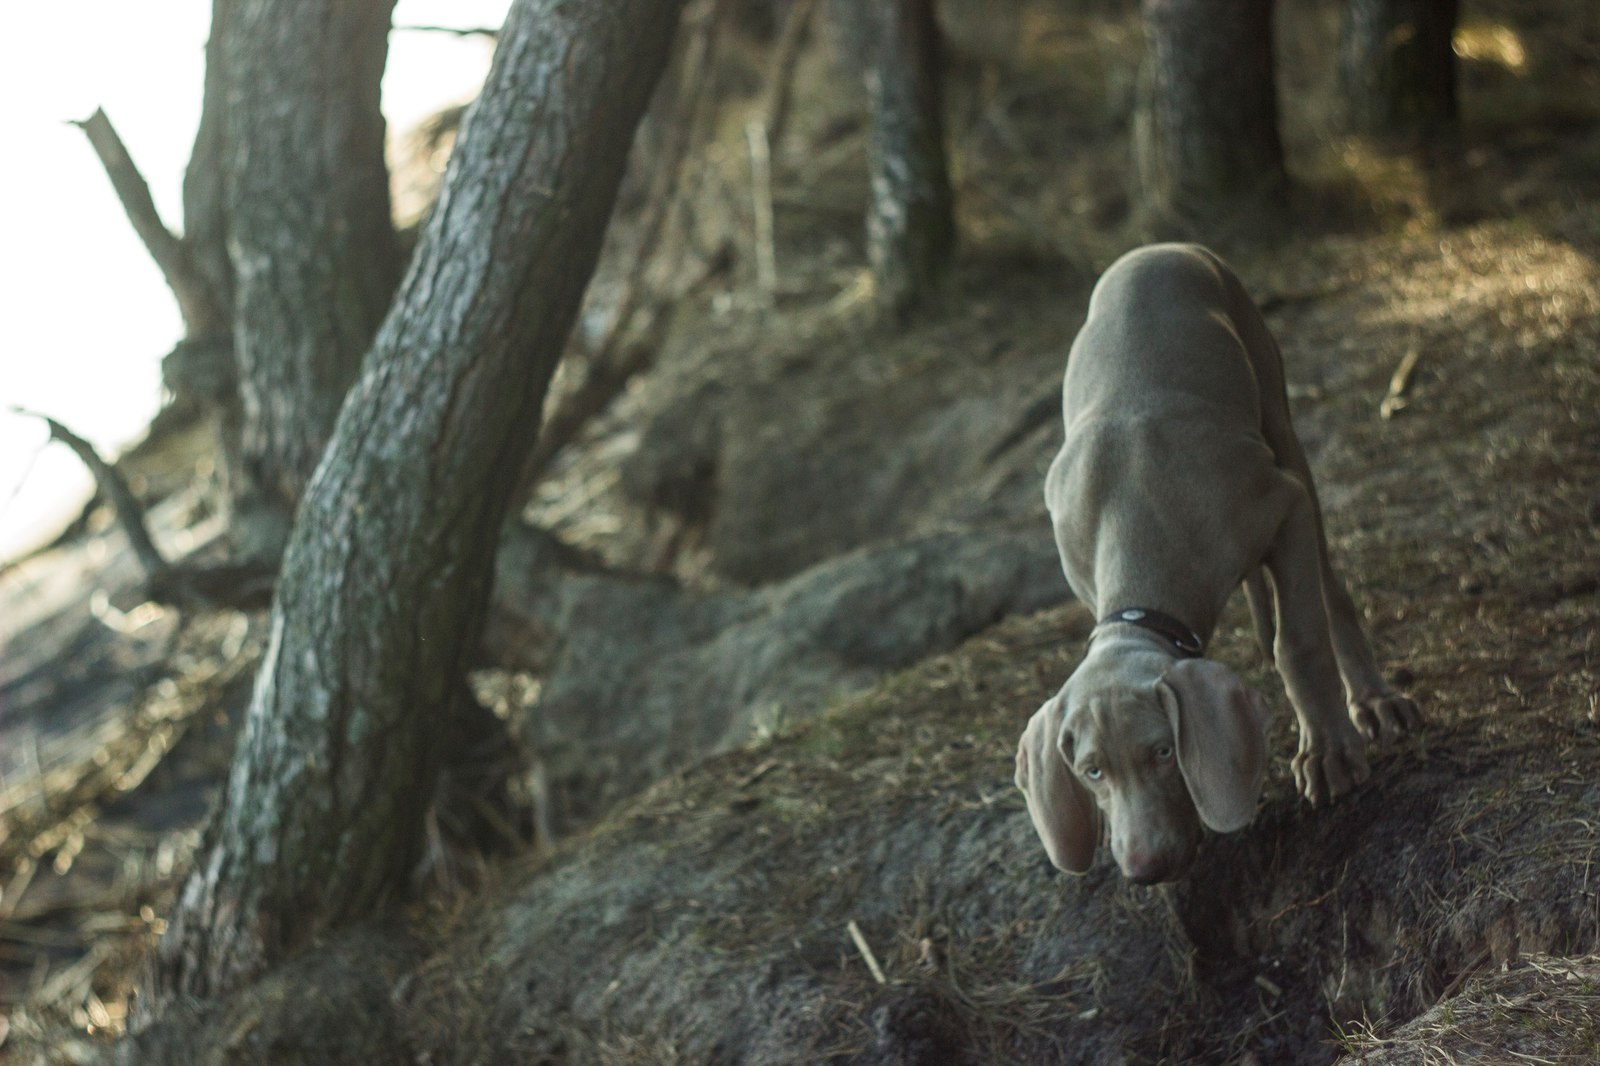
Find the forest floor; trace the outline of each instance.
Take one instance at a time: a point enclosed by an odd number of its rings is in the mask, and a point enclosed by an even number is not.
[[[116,1045],[139,964],[185,868],[248,688],[264,620],[238,611],[178,616],[137,603],[137,575],[115,531],[99,528],[0,574],[0,980],[0,1056],[38,1062],[497,1062],[1250,1063],[1594,1062],[1600,1051],[1600,248],[1600,104],[1575,102],[1600,71],[1600,20],[1553,0],[1467,25],[1462,138],[1445,155],[1422,158],[1328,137],[1314,111],[1326,90],[1285,93],[1300,226],[1276,246],[1224,246],[1283,346],[1294,416],[1320,485],[1334,560],[1352,587],[1382,661],[1425,708],[1427,731],[1375,760],[1373,781],[1328,811],[1305,807],[1288,779],[1294,732],[1279,682],[1256,654],[1242,602],[1232,605],[1212,648],[1275,706],[1274,765],[1254,824],[1208,843],[1190,878],[1155,890],[1125,885],[1105,858],[1079,879],[1049,869],[1010,780],[1015,737],[1079,659],[1089,620],[1060,587],[1002,595],[983,582],[1030,584],[1052,551],[1038,486],[1059,437],[1055,403],[1064,356],[1094,277],[1127,242],[1120,104],[1130,32],[1126,18],[1077,22],[1019,2],[1021,52],[985,53],[994,25],[952,26],[973,89],[954,101],[965,249],[949,300],[902,329],[873,320],[858,286],[861,139],[850,96],[829,97],[823,60],[800,83],[819,102],[797,115],[794,137],[812,148],[776,190],[783,283],[774,308],[757,306],[742,279],[682,310],[657,366],[560,465],[528,513],[590,557],[694,597],[694,622],[741,656],[849,565],[905,549],[910,588],[953,534],[1018,556],[1010,577],[955,571],[949,620],[874,657],[854,647],[940,607],[852,576],[851,595],[807,613],[806,674],[748,683],[767,703],[612,795],[591,819],[486,870],[439,863],[419,904],[313,949],[246,991]],[[146,460],[158,540],[200,550],[219,532],[190,480],[193,438]],[[537,750],[553,692],[611,690],[559,684],[565,654],[480,678]],[[634,665],[645,677],[747,667],[671,633]],[[1289,89],[1316,75],[1329,5],[1287,4],[1306,24],[1283,40]],[[586,788],[582,775],[543,751],[530,791]],[[828,632],[854,619],[845,651]]]

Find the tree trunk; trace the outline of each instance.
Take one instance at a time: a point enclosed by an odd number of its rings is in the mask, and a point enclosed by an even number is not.
[[[1458,15],[1458,0],[1349,0],[1341,33],[1340,50],[1340,74],[1351,126],[1359,131],[1386,136],[1426,135],[1450,126],[1457,118],[1456,67],[1452,41]]]
[[[185,337],[162,361],[162,378],[177,409],[198,414],[212,422],[218,448],[217,506],[232,516],[234,487],[240,484],[242,419],[237,362],[233,342],[234,277],[228,250],[229,235],[224,176],[223,122],[226,111],[222,45],[237,0],[212,0],[212,18],[206,46],[206,63],[200,120],[183,181],[184,242],[197,272],[205,278],[220,310],[219,318],[202,331],[190,324]]]
[[[855,6],[853,31],[859,33],[871,119],[869,158],[871,197],[867,218],[868,253],[881,301],[898,314],[932,297],[950,266],[956,240],[952,193],[947,169],[940,95],[941,47],[933,0],[847,0]]]
[[[535,441],[545,391],[593,268],[635,127],[667,57],[680,0],[515,0],[480,99],[469,115],[422,243],[335,427],[327,453],[301,504],[278,586],[267,650],[220,807],[155,960],[148,1000],[157,1009],[174,996],[218,994],[333,926],[365,914],[401,891],[419,854],[422,815],[431,796],[447,713],[478,647],[498,535],[522,458]]]
[[[184,239],[197,270],[207,281],[225,314],[215,331],[231,335],[234,288],[233,272],[227,248],[228,226],[223,178],[223,121],[227,110],[222,49],[237,0],[213,0],[211,25],[206,46],[206,66],[200,119],[183,182]],[[208,340],[212,329],[199,336],[191,326],[188,339],[192,341]]]
[[[1272,0],[1142,0],[1147,54],[1135,123],[1135,148],[1141,210],[1156,227],[1215,235],[1221,230],[1274,228],[1284,209],[1287,183],[1278,128],[1272,45]]]
[[[268,553],[282,537],[327,441],[342,402],[393,294],[400,267],[399,247],[392,224],[379,99],[393,0],[220,0],[211,56],[218,64],[224,104],[220,134],[226,220],[234,281],[234,345],[242,406],[242,484],[233,486],[236,504],[248,495],[283,527],[254,548]],[[235,522],[246,525],[263,512],[247,507]],[[201,190],[190,180],[191,203]],[[248,545],[252,530],[239,530]]]

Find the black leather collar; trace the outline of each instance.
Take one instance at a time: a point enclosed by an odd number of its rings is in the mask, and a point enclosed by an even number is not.
[[[1124,623],[1141,627],[1158,635],[1168,642],[1176,652],[1185,657],[1194,658],[1203,655],[1204,643],[1192,629],[1176,618],[1158,610],[1138,607],[1114,611],[1098,621],[1097,628],[1114,623]]]

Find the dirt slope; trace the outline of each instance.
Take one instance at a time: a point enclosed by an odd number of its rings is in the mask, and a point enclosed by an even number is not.
[[[590,1049],[598,1062],[634,1046],[645,1060],[805,1061],[836,1054],[846,1061],[1228,1061],[1251,1051],[1263,1062],[1330,1062],[1337,1028],[1400,1022],[1429,1007],[1473,972],[1526,954],[1592,952],[1600,933],[1597,810],[1597,509],[1600,498],[1600,302],[1593,236],[1580,215],[1551,217],[1551,238],[1524,224],[1490,223],[1437,240],[1351,240],[1253,265],[1288,290],[1336,283],[1340,290],[1275,316],[1329,503],[1334,552],[1362,599],[1383,657],[1409,676],[1433,723],[1418,744],[1380,758],[1375,782],[1337,810],[1313,813],[1294,798],[1280,763],[1256,824],[1213,843],[1189,882],[1156,892],[1123,886],[1104,863],[1078,881],[1048,871],[1008,782],[1011,744],[1023,720],[1075,662],[1082,619],[1070,608],[1010,623],[831,712],[814,726],[655,790],[582,841],[527,872],[453,937],[409,995],[414,1017],[450,1019],[427,1044],[440,1061],[507,1061]],[[1414,345],[1423,353],[1409,408],[1388,422],[1376,415],[1396,362]],[[1223,660],[1252,667],[1254,655],[1237,613],[1218,648]],[[856,920],[892,980],[877,986],[845,929]],[[1258,668],[1251,679],[1269,692],[1278,686]],[[1277,748],[1293,750],[1285,714]]]
[[[1075,664],[1088,621],[1072,606],[1011,620],[788,733],[656,786],[554,852],[501,872],[498,888],[453,913],[419,916],[411,972],[380,996],[328,974],[329,958],[362,974],[370,947],[324,955],[315,996],[349,995],[334,1029],[367,1008],[407,1034],[401,1052],[428,1062],[1328,1063],[1370,1029],[1375,1040],[1451,996],[1481,994],[1471,977],[1538,953],[1557,958],[1521,979],[1548,1003],[1568,993],[1585,1025],[1543,1047],[1557,1062],[1578,1062],[1592,1038],[1593,998],[1558,962],[1600,944],[1600,829],[1596,563],[1600,460],[1594,413],[1600,406],[1600,278],[1594,229],[1581,214],[1553,213],[1544,228],[1492,221],[1439,238],[1338,240],[1250,261],[1246,274],[1269,283],[1300,420],[1327,495],[1333,550],[1365,607],[1380,653],[1425,704],[1432,724],[1416,744],[1376,757],[1374,781],[1337,809],[1315,813],[1294,796],[1285,764],[1293,743],[1286,712],[1276,726],[1277,762],[1255,824],[1211,842],[1189,881],[1155,890],[1127,887],[1104,859],[1082,879],[1056,874],[1044,861],[1009,781],[1011,749],[1023,721]],[[260,1050],[227,1061],[315,1061],[327,1033],[300,1022],[295,999],[251,1014]],[[1220,632],[1216,653],[1283,704],[1276,681],[1259,666],[1238,605]],[[1423,352],[1407,410],[1386,422],[1376,414],[1396,363],[1413,345]],[[163,1061],[159,1031],[143,1037],[136,1061]],[[853,922],[884,974],[880,984],[848,929]]]

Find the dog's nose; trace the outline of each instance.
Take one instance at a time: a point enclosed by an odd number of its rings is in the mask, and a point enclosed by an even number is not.
[[[1157,852],[1130,852],[1124,859],[1121,865],[1124,876],[1131,882],[1142,885],[1151,885],[1170,879],[1176,865],[1171,857]]]

